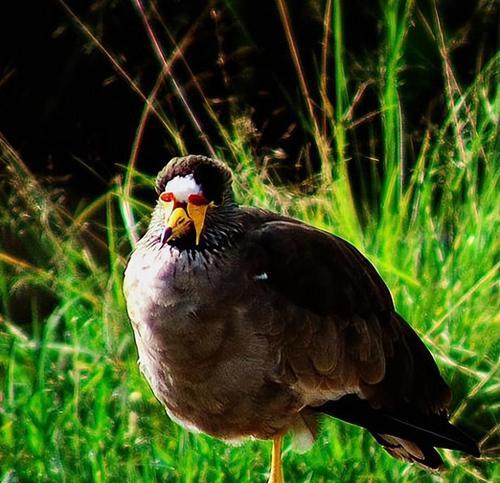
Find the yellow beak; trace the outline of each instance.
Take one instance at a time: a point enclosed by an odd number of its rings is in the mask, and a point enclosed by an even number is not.
[[[185,209],[181,207],[173,208],[173,202],[171,203],[167,203],[165,207],[165,229],[162,235],[161,240],[162,244],[180,237],[188,232],[192,223],[194,227],[196,238],[196,245],[199,245],[200,239],[204,224],[206,214],[209,204],[205,205],[196,205],[189,203],[187,205],[187,214]]]

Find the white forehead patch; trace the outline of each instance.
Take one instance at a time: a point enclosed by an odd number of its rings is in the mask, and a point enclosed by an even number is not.
[[[177,176],[170,180],[166,185],[164,191],[174,194],[176,200],[180,202],[187,202],[189,195],[194,194],[202,194],[202,190],[200,186],[196,183],[192,174],[189,174],[185,176]]]

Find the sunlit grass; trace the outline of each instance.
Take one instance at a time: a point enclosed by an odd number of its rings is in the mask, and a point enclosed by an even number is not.
[[[240,202],[284,212],[351,240],[372,260],[391,288],[398,310],[409,320],[428,345],[454,391],[453,419],[479,441],[484,455],[477,461],[446,450],[447,471],[440,477],[390,458],[364,431],[332,420],[325,422],[319,439],[311,452],[298,456],[287,447],[284,454],[286,481],[496,481],[500,476],[494,457],[498,439],[499,354],[498,247],[497,235],[499,215],[497,148],[498,98],[495,76],[498,59],[492,59],[462,92],[450,76],[447,85],[448,112],[441,126],[429,132],[422,142],[414,169],[403,178],[399,70],[413,2],[387,2],[382,18],[387,32],[378,81],[384,155],[377,206],[356,208],[345,164],[349,162],[349,117],[359,92],[349,81],[342,41],[341,1],[325,2],[333,20],[324,27],[333,31],[335,92],[333,100],[327,99],[324,74],[317,83],[305,78],[285,2],[277,1],[297,75],[297,85],[304,91],[303,122],[316,135],[322,164],[321,175],[310,180],[314,193],[273,185],[266,171],[258,170],[240,123],[221,128],[225,144],[212,149],[232,166],[238,179],[235,186]],[[0,481],[266,481],[270,443],[251,442],[233,448],[203,435],[190,435],[169,420],[138,372],[136,354],[121,289],[123,268],[138,233],[143,233],[150,207],[134,197],[134,190],[152,186],[153,173],[141,174],[138,153],[149,114],[160,117],[180,152],[184,152],[182,136],[161,110],[156,88],[146,96],[135,83],[130,87],[140,92],[146,102],[123,182],[117,181],[102,197],[68,212],[63,195],[32,175],[6,139],[0,137],[0,161],[5,174],[1,184],[0,246]],[[322,89],[322,112],[308,102],[308,90]],[[168,57],[158,56],[164,72]],[[137,1],[146,26],[149,19]],[[450,62],[442,45],[444,66]]]

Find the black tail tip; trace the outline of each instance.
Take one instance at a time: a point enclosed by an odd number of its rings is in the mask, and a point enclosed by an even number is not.
[[[478,444],[472,439],[463,431],[455,426],[450,424],[449,426],[453,431],[453,444],[449,445],[443,445],[443,447],[450,449],[461,451],[472,456],[476,457],[480,457],[480,450]]]

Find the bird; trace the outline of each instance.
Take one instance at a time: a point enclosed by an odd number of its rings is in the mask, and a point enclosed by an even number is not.
[[[158,174],[155,186],[158,198],[148,228],[130,256],[124,275],[124,292],[138,353],[139,368],[171,419],[190,431],[201,432],[231,443],[251,438],[272,441],[270,483],[285,482],[281,456],[283,435],[291,433],[293,446],[299,451],[307,451],[316,440],[320,420],[328,416],[366,429],[391,456],[434,470],[444,466],[437,448],[453,449],[478,457],[479,445],[447,419],[451,393],[432,356],[418,335],[395,309],[391,293],[374,266],[353,245],[338,236],[274,212],[238,205],[232,187],[233,173],[226,163],[200,155],[173,158]]]

